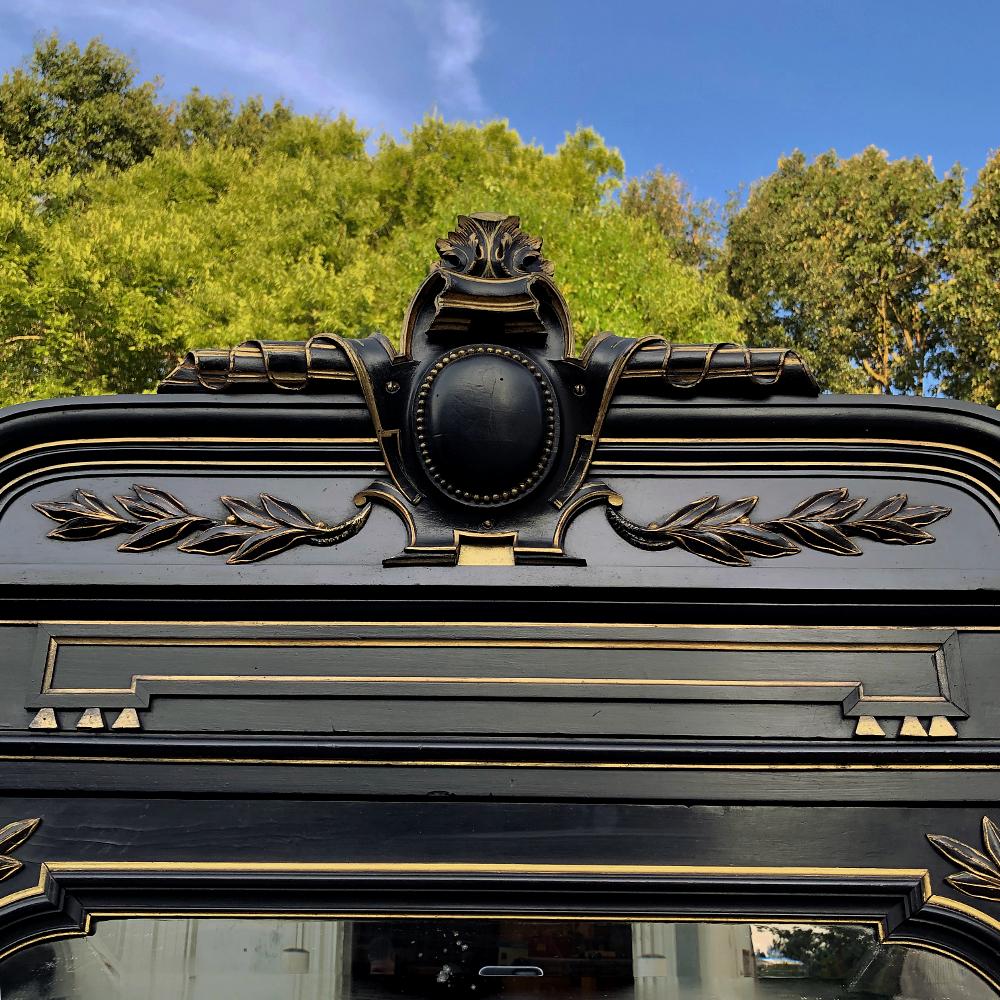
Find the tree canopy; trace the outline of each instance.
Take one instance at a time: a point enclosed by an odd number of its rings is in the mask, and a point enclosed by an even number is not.
[[[682,180],[661,170],[629,180],[621,156],[591,129],[579,128],[552,153],[524,141],[503,121],[472,125],[426,118],[400,139],[372,137],[349,119],[300,116],[289,105],[192,92],[175,104],[160,103],[157,83],[142,82],[129,59],[95,39],[83,49],[51,37],[39,42],[31,58],[0,81],[0,404],[54,395],[148,390],[190,347],[231,345],[250,338],[300,339],[322,332],[361,336],[377,329],[395,337],[409,297],[425,272],[435,242],[463,212],[492,211],[519,214],[526,230],[542,236],[574,318],[578,344],[603,328],[624,335],[657,333],[679,342],[734,341],[797,347],[813,365],[825,388],[842,391],[942,391],[997,405],[1000,396],[1000,158],[991,159],[966,202],[959,168],[940,178],[925,160],[896,160],[872,148],[846,160],[828,152],[811,163],[799,152],[785,159],[729,213],[725,241],[718,211],[693,197]]]
[[[82,52],[74,42],[62,45],[54,34],[37,44],[29,63],[5,75],[0,83],[0,134],[10,156],[31,158],[51,173],[63,169],[78,173],[102,164],[123,170],[144,159],[165,140],[168,129],[168,113],[156,102],[157,83],[136,83],[137,70],[127,57],[93,38]]]
[[[729,220],[726,261],[730,292],[744,303],[749,341],[796,347],[807,356],[824,385],[839,391],[923,392],[928,376],[940,376],[948,343],[948,314],[941,307],[941,292],[949,277],[949,252],[961,213],[962,179],[956,168],[940,179],[926,161],[915,159],[889,160],[884,152],[871,148],[846,160],[828,152],[809,164],[801,152],[781,160],[776,172],[752,189],[745,206]]]

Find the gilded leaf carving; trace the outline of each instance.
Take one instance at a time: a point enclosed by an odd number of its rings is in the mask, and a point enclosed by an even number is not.
[[[119,510],[84,489],[75,491],[71,500],[35,503],[35,509],[60,525],[48,533],[49,538],[67,541],[86,541],[112,534],[127,534],[128,538],[117,547],[120,552],[145,552],[176,543],[180,552],[212,556],[228,554],[228,564],[258,562],[299,545],[329,546],[338,544],[360,533],[370,515],[371,505],[366,503],[357,514],[331,526],[312,518],[296,505],[265,493],[259,495],[257,504],[237,497],[224,496],[219,499],[229,513],[224,520],[191,512],[182,501],[159,488],[135,485],[131,495],[115,496]]]
[[[15,874],[23,867],[23,863],[9,854],[15,850],[23,844],[34,832],[42,821],[38,818],[31,818],[10,823],[0,829],[0,881]]]
[[[653,551],[679,548],[701,558],[729,566],[750,566],[752,558],[777,558],[797,554],[804,548],[842,556],[859,556],[863,551],[852,537],[864,536],[886,544],[912,545],[934,543],[935,537],[923,528],[951,514],[950,508],[935,506],[909,506],[907,494],[897,494],[882,501],[860,517],[855,517],[868,503],[867,498],[851,498],[846,487],[817,493],[798,504],[785,517],[764,521],[751,521],[751,515],[758,502],[758,497],[746,497],[720,505],[719,495],[705,496],[683,506],[660,520],[645,526],[631,521],[612,505],[605,512],[614,531],[632,546]]]
[[[988,817],[984,816],[982,822],[982,835],[985,853],[951,837],[936,835],[927,835],[927,839],[937,851],[963,871],[946,877],[945,881],[951,886],[964,894],[987,900],[1000,902],[1000,828]]]

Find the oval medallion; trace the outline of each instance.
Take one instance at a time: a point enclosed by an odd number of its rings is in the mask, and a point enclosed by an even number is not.
[[[546,376],[531,359],[511,349],[492,345],[477,345],[456,349],[438,360],[423,379],[417,393],[416,420],[418,450],[429,477],[447,494],[463,502],[478,505],[494,505],[512,502],[531,492],[543,478],[551,462],[557,422],[554,392]]]

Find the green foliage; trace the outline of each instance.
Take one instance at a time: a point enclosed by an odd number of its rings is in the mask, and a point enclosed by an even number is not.
[[[776,950],[784,956],[803,962],[809,978],[847,982],[861,969],[862,961],[873,945],[872,935],[867,929],[855,927],[830,925],[817,926],[772,927]]]
[[[649,217],[678,259],[703,268],[711,265],[717,260],[720,226],[712,201],[696,201],[684,182],[675,174],[667,174],[659,167],[644,177],[630,179],[621,193],[621,208],[628,215]]]
[[[950,321],[941,294],[949,275],[949,248],[961,215],[962,175],[957,167],[940,180],[929,163],[918,159],[889,161],[885,153],[870,147],[858,156],[842,160],[830,151],[809,164],[800,151],[780,161],[777,172],[752,188],[746,205],[731,217],[725,251],[730,292],[746,307],[745,332],[749,343],[793,346],[805,353],[823,384],[836,391],[922,392],[927,375],[939,374],[947,356]]]
[[[577,129],[553,154],[526,143],[502,120],[475,126],[425,118],[401,142],[383,136],[376,145],[351,119],[299,116],[284,102],[234,101],[193,91],[169,108],[156,102],[156,83],[140,83],[128,58],[94,39],[82,50],[53,36],[40,41],[28,62],[0,81],[0,404],[49,395],[149,390],[189,347],[232,345],[248,338],[299,339],[324,331],[353,336],[381,330],[393,336],[433,254],[432,246],[462,212],[489,211],[519,213],[525,230],[542,236],[575,321],[577,346],[604,328],[626,336],[657,333],[679,342],[732,340],[799,349],[825,388],[840,391],[921,392],[926,388],[1000,405],[1000,152],[982,170],[966,207],[959,167],[940,178],[922,159],[892,161],[875,148],[845,160],[830,152],[810,163],[796,152],[730,210],[724,247],[713,205],[695,200],[679,178],[661,171],[626,181],[622,157],[590,129]]]
[[[427,118],[400,143],[385,139],[372,155],[365,151],[365,134],[344,117],[333,121],[296,116],[240,131],[229,104],[194,94],[174,117],[182,136],[124,172],[98,168],[82,178],[50,173],[16,156],[0,153],[0,218],[11,219],[0,253],[0,351],[4,351],[3,400],[11,402],[43,395],[147,390],[191,347],[231,345],[250,338],[301,339],[323,331],[359,336],[378,329],[395,336],[409,298],[427,271],[435,242],[467,211],[518,211],[527,230],[543,235],[575,318],[579,343],[605,327],[625,335],[657,331],[677,340],[733,339],[739,314],[718,280],[676,260],[649,219],[624,214],[609,197],[622,182],[622,159],[591,130],[576,131],[553,155],[525,143],[502,121],[476,127]],[[261,123],[264,112],[255,104],[249,116]]]
[[[155,83],[136,84],[136,70],[127,57],[93,38],[82,52],[74,42],[62,46],[55,34],[38,43],[28,64],[4,75],[0,85],[0,136],[12,156],[30,158],[43,165],[48,174],[66,169],[77,174],[101,163],[120,171],[144,159],[163,141],[167,131],[167,112],[157,103]]]
[[[952,349],[946,368],[944,387],[949,394],[1000,407],[1000,150],[994,152],[980,173],[954,239],[950,256],[950,278],[942,294],[947,313],[953,318]]]

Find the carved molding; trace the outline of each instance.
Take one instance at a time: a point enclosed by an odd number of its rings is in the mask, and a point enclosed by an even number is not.
[[[120,511],[88,490],[75,490],[71,500],[35,503],[35,509],[60,525],[48,533],[47,537],[65,541],[87,541],[113,534],[127,533],[130,537],[117,548],[121,552],[145,552],[178,542],[178,551],[211,556],[230,553],[227,564],[256,563],[299,545],[333,546],[355,536],[362,530],[372,510],[368,502],[352,517],[332,525],[313,519],[296,505],[265,493],[259,494],[259,506],[238,497],[222,496],[220,500],[230,513],[224,520],[193,513],[176,497],[156,487],[134,485],[132,489],[133,496],[114,496]]]
[[[31,818],[10,823],[0,829],[0,881],[5,879],[15,874],[23,868],[23,863],[9,854],[22,845],[35,831],[41,822],[40,818]]]
[[[982,818],[982,836],[985,853],[950,837],[937,835],[927,835],[927,839],[938,852],[962,869],[961,873],[947,876],[945,880],[950,886],[967,895],[1000,903],[1000,829],[988,816]]]
[[[842,556],[859,556],[863,550],[851,539],[860,535],[888,544],[913,545],[934,543],[935,537],[922,529],[950,514],[952,509],[938,506],[909,506],[907,494],[896,494],[880,502],[860,517],[855,517],[868,502],[868,498],[850,498],[846,487],[818,493],[801,502],[786,517],[760,522],[750,521],[750,515],[760,499],[755,496],[745,497],[720,505],[720,496],[706,496],[685,505],[659,521],[643,527],[623,516],[613,503],[607,507],[607,518],[614,531],[632,546],[648,550],[682,549],[699,557],[729,566],[751,566],[751,558],[778,558],[796,554],[805,548]]]

